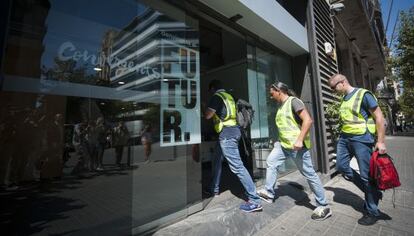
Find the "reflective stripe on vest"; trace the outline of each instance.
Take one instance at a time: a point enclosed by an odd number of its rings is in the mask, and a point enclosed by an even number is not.
[[[294,97],[288,97],[288,98],[281,108],[279,108],[276,115],[275,120],[276,125],[279,131],[279,140],[282,146],[287,149],[293,149],[294,144],[299,136],[300,135],[301,129],[299,125],[296,121],[294,117],[294,112],[293,114],[291,103]],[[308,132],[305,138],[304,143],[307,149],[311,148],[310,136]]]
[[[213,94],[218,96],[222,99],[227,111],[227,113],[224,119],[222,121],[215,113],[213,116],[214,128],[217,133],[219,133],[222,131],[223,127],[228,127],[235,126],[237,125],[236,116],[236,109],[235,102],[232,96],[226,92],[216,92],[218,93]]]
[[[375,134],[376,130],[375,122],[370,113],[368,113],[368,118],[366,121],[360,112],[361,107],[364,95],[368,92],[372,94],[377,101],[375,96],[369,91],[365,89],[358,89],[347,102],[343,98],[340,108],[340,118],[343,122],[341,130],[343,133],[356,135],[360,135],[365,134],[367,130],[372,134]]]

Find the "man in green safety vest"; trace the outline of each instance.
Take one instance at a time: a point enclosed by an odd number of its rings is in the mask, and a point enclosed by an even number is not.
[[[220,80],[212,80],[209,85],[209,91],[213,93],[213,95],[207,108],[204,115],[206,119],[213,119],[215,131],[219,134],[219,145],[216,151],[217,152],[212,164],[213,166],[213,179],[211,188],[211,192],[217,196],[219,193],[219,186],[221,174],[223,157],[226,159],[231,171],[236,174],[245,189],[248,201],[240,206],[240,209],[246,212],[262,211],[262,207],[260,198],[257,194],[255,185],[249,173],[243,164],[239,153],[238,144],[241,136],[241,132],[236,120],[236,109],[235,102],[232,96],[223,89]]]
[[[275,121],[278,131],[279,141],[275,142],[273,149],[267,158],[267,164],[266,179],[264,188],[258,191],[259,196],[264,200],[270,203],[274,201],[275,193],[274,186],[276,182],[279,167],[285,162],[286,158],[290,158],[293,160],[301,174],[305,176],[311,189],[314,194],[317,207],[313,212],[311,218],[315,220],[324,220],[333,214],[327,205],[327,201],[325,195],[325,191],[320,180],[313,167],[311,155],[309,150],[311,146],[309,131],[313,122],[304,104],[299,98],[295,97],[286,84],[278,82],[271,85],[270,90],[271,99],[273,99],[280,105],[276,114]]]
[[[382,193],[369,180],[369,164],[375,141],[375,132],[378,138],[375,147],[381,153],[386,153],[385,138],[385,121],[382,112],[374,95],[369,91],[365,89],[352,87],[345,76],[341,74],[336,74],[329,78],[328,84],[330,88],[343,96],[340,108],[340,118],[343,123],[340,136],[337,145],[336,169],[342,173],[347,180],[351,180],[365,195],[364,210],[364,216],[357,222],[362,225],[374,225],[380,215],[378,208],[379,199],[382,198]],[[350,161],[354,155],[358,163],[360,174],[350,167]]]

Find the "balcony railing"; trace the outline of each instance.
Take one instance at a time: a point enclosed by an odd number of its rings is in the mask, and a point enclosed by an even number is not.
[[[383,25],[379,26],[378,24],[382,24],[382,19],[378,20],[376,18],[381,17],[380,10],[380,5],[378,0],[361,0],[362,2],[363,7],[371,28],[372,32],[373,32],[375,37],[376,43],[382,54],[383,55],[384,55],[383,44],[385,35],[383,31],[384,31]],[[379,31],[381,30],[382,32]]]

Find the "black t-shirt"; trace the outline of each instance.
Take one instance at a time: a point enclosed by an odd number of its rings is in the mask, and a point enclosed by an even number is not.
[[[224,119],[227,114],[227,109],[225,105],[223,100],[217,95],[213,95],[209,103],[208,108],[215,111],[216,115],[222,120]]]

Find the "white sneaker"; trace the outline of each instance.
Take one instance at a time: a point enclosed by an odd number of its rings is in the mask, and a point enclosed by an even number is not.
[[[323,206],[318,206],[313,212],[311,216],[312,219],[314,220],[321,221],[326,219],[332,215],[332,213],[329,207]]]
[[[257,191],[257,193],[261,199],[269,203],[273,203],[274,199],[274,195],[273,197],[268,191],[264,189],[261,189]]]

